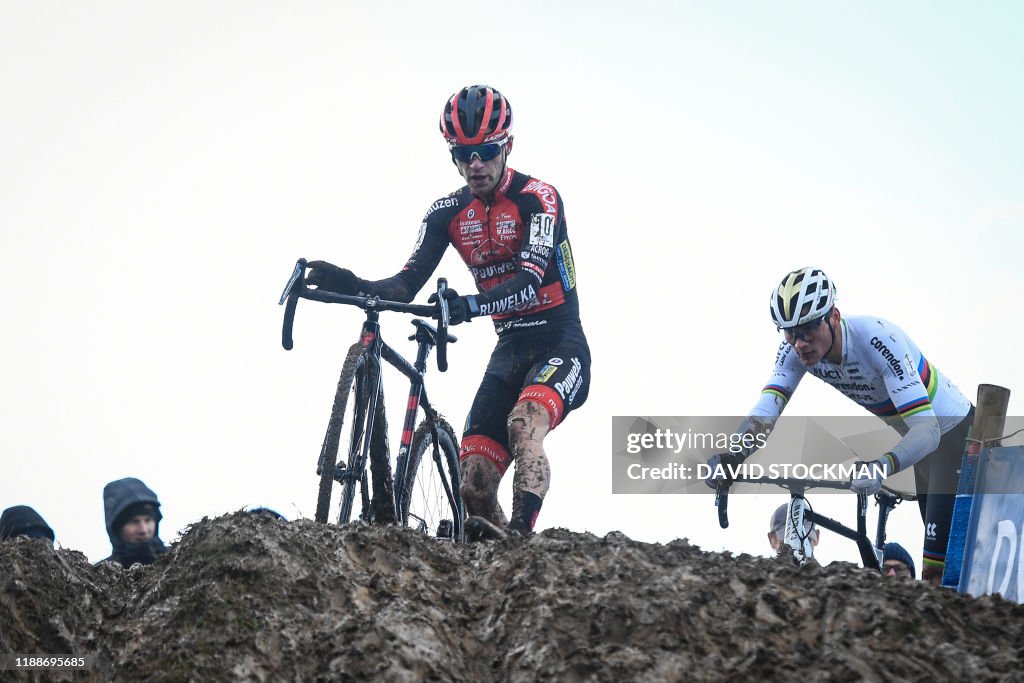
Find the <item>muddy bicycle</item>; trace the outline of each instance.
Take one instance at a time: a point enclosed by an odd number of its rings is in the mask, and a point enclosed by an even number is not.
[[[356,306],[366,313],[359,340],[346,353],[316,470],[320,478],[315,521],[326,524],[330,514],[332,492],[336,484],[342,488],[336,523],[343,524],[351,522],[357,488],[360,492],[361,510],[358,519],[370,523],[399,523],[452,542],[463,542],[465,513],[460,491],[459,442],[450,424],[434,409],[427,396],[424,380],[429,353],[436,347],[438,370],[447,370],[447,344],[458,340],[448,332],[448,300],[443,296],[448,286],[444,278],[437,280],[438,305],[415,305],[364,296],[349,296],[307,287],[305,280],[306,260],[298,259],[279,303],[286,304],[281,343],[289,351],[293,346],[292,330],[298,298]],[[401,439],[394,471],[391,466],[383,391],[382,361],[386,361],[408,379],[410,385]],[[381,339],[379,314],[388,310],[439,319],[437,328],[419,318],[411,320],[416,330],[408,339],[417,343],[416,359],[412,364]],[[341,443],[346,443],[346,458],[338,459]],[[420,408],[425,415],[421,423],[415,427]]]
[[[804,494],[810,489],[821,488],[837,490],[852,490],[850,481],[789,478],[759,477],[733,477],[717,485],[715,503],[718,510],[720,528],[728,528],[728,501],[729,489],[732,484],[770,484],[782,487],[790,492],[791,498],[787,508],[786,525],[782,545],[790,547],[794,561],[802,565],[813,557],[812,534],[817,526],[854,541],[858,548],[863,566],[882,572],[882,560],[886,537],[886,527],[889,515],[896,506],[905,500],[915,500],[916,496],[895,491],[884,486],[873,496],[879,509],[874,543],[867,534],[868,495],[861,493],[856,494],[856,530],[833,519],[814,512]],[[805,528],[806,521],[811,523],[810,529]]]

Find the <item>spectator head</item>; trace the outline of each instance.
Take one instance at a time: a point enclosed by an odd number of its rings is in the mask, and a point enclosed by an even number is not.
[[[140,480],[133,478],[124,478],[107,484],[104,488],[104,502],[107,531],[112,543],[146,543],[159,536],[159,523],[162,518],[159,501],[155,493]]]
[[[916,579],[916,569],[912,558],[907,550],[897,543],[891,542],[885,544],[883,551],[882,572],[885,577],[898,576],[909,576],[913,579]]]
[[[23,505],[18,505],[6,509],[0,516],[0,541],[20,536],[35,538],[44,538],[49,540],[52,544],[55,540],[55,535],[52,529],[39,514],[31,507]]]
[[[156,535],[156,529],[159,512],[156,505],[149,503],[136,503],[125,509],[118,517],[114,525],[121,540],[127,543],[144,543],[153,539]]]
[[[788,508],[788,504],[783,504],[776,509],[771,518],[768,539],[773,550],[777,551],[782,544],[785,537],[785,533]],[[812,528],[812,523],[805,519],[804,524],[805,532],[810,532],[810,540],[813,546],[817,546],[820,536],[820,530],[816,528]]]
[[[251,506],[244,509],[248,513],[264,515],[270,518],[284,521],[288,521],[286,517],[277,511],[265,506]]]

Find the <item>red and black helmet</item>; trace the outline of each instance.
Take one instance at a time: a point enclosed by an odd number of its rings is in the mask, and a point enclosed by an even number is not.
[[[486,85],[472,85],[464,88],[450,97],[446,104],[440,119],[440,130],[450,145],[474,145],[499,140],[509,135],[512,119],[512,109],[507,99],[498,90]]]

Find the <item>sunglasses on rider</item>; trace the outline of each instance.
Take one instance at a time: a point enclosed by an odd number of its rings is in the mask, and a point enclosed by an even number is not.
[[[801,340],[810,343],[811,337],[828,316],[826,315],[809,322],[803,324],[792,328],[784,329],[783,332],[786,341],[792,345],[798,340]]]
[[[475,145],[454,146],[450,149],[453,160],[458,162],[467,163],[471,162],[474,155],[478,157],[481,161],[488,161],[498,156],[508,141],[508,137],[499,141]]]

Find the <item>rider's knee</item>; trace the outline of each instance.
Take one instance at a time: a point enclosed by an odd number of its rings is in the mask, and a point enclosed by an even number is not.
[[[463,481],[472,478],[491,478],[486,475],[492,471],[496,472],[498,481],[503,476],[511,462],[512,458],[507,448],[490,437],[480,434],[464,435],[458,458],[463,471]],[[467,472],[474,476],[466,477]]]
[[[520,444],[527,441],[541,441],[550,429],[552,419],[545,405],[533,400],[520,400],[513,408],[508,418],[507,425],[510,445]]]

